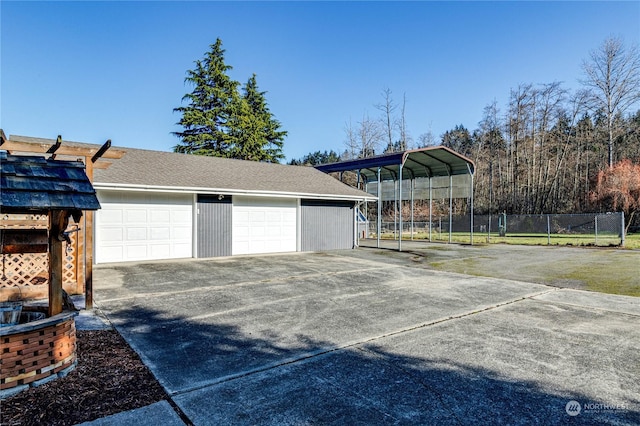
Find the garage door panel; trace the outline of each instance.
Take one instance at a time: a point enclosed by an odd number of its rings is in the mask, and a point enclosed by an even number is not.
[[[248,254],[286,252],[294,252],[297,248],[297,201],[293,199],[271,199],[255,197],[233,197],[233,211],[232,254]]]
[[[102,222],[105,225],[118,225],[122,224],[123,220],[123,211],[120,209],[114,209],[107,206],[103,205],[101,210],[109,210],[109,214],[103,215]]]
[[[150,219],[151,223],[170,223],[171,221],[171,214],[170,209],[167,207],[163,209],[155,209],[151,211],[151,214]]]
[[[167,240],[171,239],[171,228],[169,227],[152,227],[154,228],[150,228],[150,239],[155,241],[160,240]]]
[[[184,237],[188,235],[190,236],[192,231],[193,230],[189,227],[185,227],[173,226],[169,229],[170,231],[170,238],[174,240],[185,239]]]
[[[121,242],[124,240],[123,236],[124,230],[121,228],[105,228],[98,230],[97,239],[105,243],[112,242]]]
[[[123,206],[125,210],[125,223],[147,223],[147,210],[141,209],[134,209]]]
[[[96,263],[192,257],[192,226],[193,199],[192,195],[172,194],[134,193],[119,194],[112,191],[97,191],[102,207],[96,214]]]
[[[127,227],[126,230],[126,241],[142,241],[147,239],[147,228],[135,227]]]
[[[148,247],[145,243],[145,245],[129,245],[125,247],[125,251],[126,257],[125,259],[119,259],[115,261],[130,260],[140,260],[148,258],[147,251]]]
[[[192,255],[192,246],[189,242],[189,244],[185,243],[181,244],[180,243],[176,243],[173,247],[173,257],[178,258],[182,258],[191,257]]]
[[[176,211],[174,210],[170,212],[171,214],[171,222],[174,223],[183,223],[190,222],[192,219],[192,212],[190,211]]]

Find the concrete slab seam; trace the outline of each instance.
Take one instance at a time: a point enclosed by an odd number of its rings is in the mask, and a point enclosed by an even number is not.
[[[206,388],[212,386],[246,377],[285,366],[297,363],[301,363],[321,356],[351,348],[385,338],[435,325],[452,320],[464,318],[476,314],[485,312],[516,303],[559,290],[556,288],[552,288],[541,292],[531,293],[515,299],[492,305],[472,311],[441,318],[431,321],[380,335],[351,342],[341,345],[315,351],[257,368],[218,378],[194,387],[187,389],[175,391],[169,391],[163,383],[163,385],[170,396],[177,396]]]

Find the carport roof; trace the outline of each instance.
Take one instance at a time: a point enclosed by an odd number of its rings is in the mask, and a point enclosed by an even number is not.
[[[140,190],[240,195],[277,196],[324,199],[349,200],[376,200],[371,195],[342,183],[312,167],[285,165],[157,151],[117,147],[126,154],[115,161],[106,169],[94,168],[94,188],[99,189],[117,189]],[[55,144],[54,140],[11,135],[10,139],[14,141],[48,144]],[[99,145],[74,142],[65,142],[67,146],[94,147]]]
[[[421,177],[429,177],[473,174],[475,169],[473,161],[448,148],[438,146],[387,154],[378,156],[316,166],[317,169],[326,173],[350,171],[360,171],[362,177],[369,182],[377,180],[377,173],[380,168],[380,180],[398,180],[400,168],[402,166],[404,180]]]

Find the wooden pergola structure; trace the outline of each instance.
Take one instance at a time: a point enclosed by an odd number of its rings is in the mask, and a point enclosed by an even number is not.
[[[111,164],[108,159],[120,159],[126,151],[111,148],[111,141],[109,140],[99,148],[75,143],[64,143],[61,136],[58,136],[55,144],[47,140],[35,140],[23,141],[18,138],[13,140],[7,138],[0,128],[0,150],[6,150],[8,154],[19,155],[37,154],[46,156],[50,159],[81,161],[84,165],[85,172],[89,182],[93,184],[93,172],[95,168],[108,168]],[[85,309],[93,309],[93,262],[94,244],[93,240],[94,210],[87,210],[83,217],[78,219],[78,226],[84,229],[84,233],[78,232],[78,250],[82,261],[77,263],[76,279],[83,284],[85,297]],[[50,315],[54,315],[62,311],[62,271],[51,271],[51,265],[56,264],[62,265],[61,259],[54,259],[54,250],[61,258],[62,254],[62,241],[58,238],[50,238],[49,242],[51,255],[50,262],[49,287]],[[59,235],[64,232],[72,210],[67,210],[63,213],[51,215],[49,227],[51,235]]]

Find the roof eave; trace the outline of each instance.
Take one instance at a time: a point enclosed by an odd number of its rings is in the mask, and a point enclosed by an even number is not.
[[[269,197],[296,198],[331,200],[337,200],[360,201],[364,202],[371,201],[376,201],[377,197],[365,193],[359,195],[313,193],[257,190],[249,190],[226,188],[181,187],[173,186],[163,186],[113,183],[104,183],[94,182],[94,189],[99,190],[141,191],[146,192],[161,192],[199,194],[243,195],[244,196]]]

